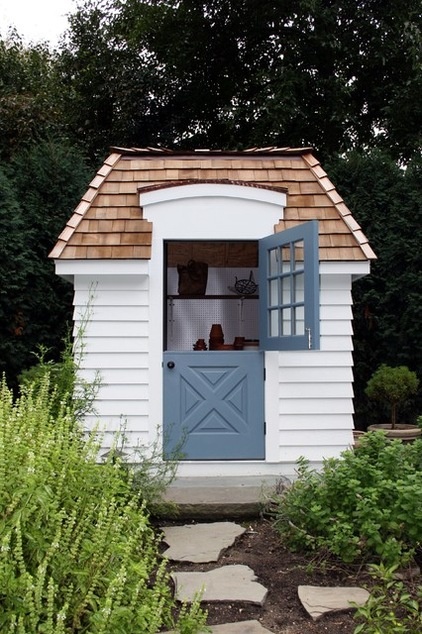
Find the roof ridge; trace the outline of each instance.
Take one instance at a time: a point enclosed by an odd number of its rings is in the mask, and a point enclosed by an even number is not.
[[[259,147],[253,147],[242,150],[229,150],[202,148],[192,150],[186,149],[172,149],[164,147],[152,147],[148,146],[143,148],[135,147],[118,147],[112,146],[111,149],[113,152],[117,152],[121,155],[130,154],[138,155],[145,154],[163,154],[177,156],[217,155],[240,156],[254,154],[273,154],[286,155],[293,154],[302,155],[313,151],[313,147],[279,147],[275,146]]]

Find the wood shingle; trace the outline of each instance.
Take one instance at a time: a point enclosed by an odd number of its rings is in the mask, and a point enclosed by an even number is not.
[[[49,257],[56,259],[150,259],[153,228],[139,205],[140,191],[147,189],[191,182],[231,182],[286,191],[287,201],[283,216],[275,228],[276,232],[314,218],[319,221],[321,261],[348,261],[374,259],[375,255],[361,229],[310,148],[253,148],[240,152],[205,150],[180,153],[158,148],[115,148],[98,171],[58,239]]]

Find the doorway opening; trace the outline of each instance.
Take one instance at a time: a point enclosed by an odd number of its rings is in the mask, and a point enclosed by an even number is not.
[[[208,346],[210,331],[213,324],[221,324],[224,338],[224,346],[233,346],[236,339],[245,340],[250,349],[258,349],[259,315],[258,304],[259,293],[258,278],[259,254],[258,241],[166,241],[164,250],[165,256],[164,276],[165,300],[165,315],[164,350],[177,351],[192,351],[198,340],[204,340]],[[178,266],[187,265],[190,261],[201,262],[207,265],[207,280],[205,292],[201,295],[187,294],[181,295],[178,290],[179,279]]]

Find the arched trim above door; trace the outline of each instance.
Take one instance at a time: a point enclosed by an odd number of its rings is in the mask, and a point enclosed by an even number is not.
[[[280,188],[272,189],[267,186],[253,185],[247,183],[234,181],[200,181],[196,180],[182,183],[177,181],[156,187],[154,186],[140,190],[140,201],[142,206],[183,199],[194,198],[207,198],[211,197],[226,198],[235,198],[267,203],[276,205],[284,208],[286,204],[286,192]]]
[[[274,226],[283,218],[286,201],[286,193],[281,191],[246,185],[229,184],[225,182],[203,182],[173,187],[166,187],[145,192],[140,190],[140,204],[143,208],[143,216],[153,222],[153,242],[163,239],[184,240],[206,239],[211,240],[239,240],[258,239],[274,231]]]

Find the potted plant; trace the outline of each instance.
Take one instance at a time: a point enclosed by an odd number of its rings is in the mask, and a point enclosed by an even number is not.
[[[374,373],[368,382],[365,391],[366,395],[371,399],[375,400],[382,403],[388,407],[390,412],[390,422],[382,424],[372,425],[368,426],[368,431],[383,429],[390,438],[398,438],[402,440],[410,441],[421,435],[422,431],[418,426],[398,422],[397,415],[399,407],[418,391],[419,383],[416,373],[412,371],[406,366],[391,367],[383,363]]]

